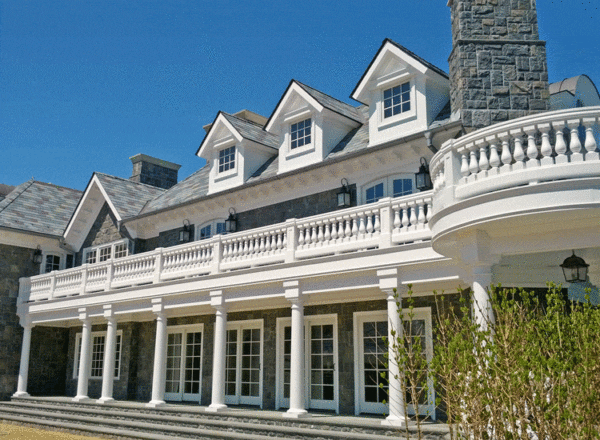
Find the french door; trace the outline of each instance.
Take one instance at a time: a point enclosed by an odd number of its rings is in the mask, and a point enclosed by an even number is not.
[[[231,322],[227,325],[225,403],[231,405],[262,405],[262,346],[263,320],[255,321]]]
[[[305,359],[304,367],[305,375],[305,392],[307,408],[332,410],[339,411],[338,371],[337,367],[338,361],[337,338],[337,315],[326,315],[324,316],[311,316],[305,317],[304,325]],[[289,407],[291,346],[291,323],[289,318],[280,318],[278,322],[278,381],[277,392],[278,396],[277,407]]]
[[[389,400],[388,394],[387,367],[386,369],[388,347],[383,338],[388,336],[388,320],[386,311],[379,312],[358,312],[354,313],[355,333],[355,358],[357,364],[355,382],[355,390],[357,398],[355,414],[366,413],[385,414],[389,411],[385,402]],[[405,315],[404,324],[404,334],[411,337],[405,338],[406,342],[412,344],[420,341],[423,355],[430,362],[433,355],[433,347],[430,308],[421,308],[412,310],[414,315],[410,321]],[[429,378],[427,390],[420,387],[419,414],[435,417],[435,395],[432,382]],[[407,411],[410,415],[415,413],[415,406],[411,396],[409,392],[405,396]],[[416,372],[424,381],[427,371]]]
[[[167,328],[167,349],[165,395],[165,400],[172,401],[199,401],[201,392],[202,360],[203,330],[203,326],[201,324],[192,326],[178,326]]]

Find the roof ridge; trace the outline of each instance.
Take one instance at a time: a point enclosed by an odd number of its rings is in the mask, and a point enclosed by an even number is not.
[[[167,191],[167,189],[162,188],[140,182],[132,181],[133,180],[123,178],[118,176],[114,176],[106,173],[96,171],[94,174],[101,175],[111,178],[138,185],[141,185],[150,188],[162,191]]]
[[[9,199],[9,195],[10,197],[14,191],[15,192],[16,188],[8,194],[4,200],[10,200],[6,204],[1,210],[0,208],[0,213],[2,212],[10,205],[20,196],[29,188],[32,186],[35,181],[33,178],[28,181],[24,182],[23,184],[29,183],[21,192],[17,194],[11,199]]]
[[[297,80],[293,79],[292,81],[293,81],[300,85],[301,87],[310,89],[322,94],[330,98],[350,107],[354,109],[358,109],[358,107],[356,107],[351,104],[347,103],[324,92],[301,82]]]
[[[32,183],[41,184],[46,186],[50,186],[55,188],[64,189],[76,192],[83,193],[83,191],[77,189],[71,188],[65,186],[53,184],[54,183],[45,182],[34,180],[32,178]]]
[[[221,113],[227,117],[227,116],[232,117],[240,121],[254,125],[257,127],[261,128],[265,133],[269,133],[265,130],[264,129],[264,125],[262,126],[259,124],[253,121],[248,120],[244,118],[242,118],[233,114],[227,113],[228,112],[223,112]]]
[[[442,75],[449,79],[449,74],[437,66],[430,62],[426,60],[401,44],[391,39],[386,37],[384,43],[387,41],[404,51],[417,60],[427,65],[432,67],[437,73]]]

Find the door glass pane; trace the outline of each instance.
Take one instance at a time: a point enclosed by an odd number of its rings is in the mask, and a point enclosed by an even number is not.
[[[318,400],[334,400],[334,355],[333,324],[327,324],[325,325],[315,325],[311,326],[311,343],[310,366],[311,370],[310,377],[310,384],[311,399]]]
[[[291,326],[286,326],[284,329],[284,336],[283,359],[284,364],[283,367],[284,372],[283,385],[283,390],[284,398],[290,398],[290,377],[291,355]]]
[[[237,348],[238,330],[228,330],[227,333],[226,360],[226,372],[225,395],[236,396],[237,370]]]
[[[172,333],[168,335],[167,351],[166,374],[165,392],[170,393],[180,393],[181,389],[180,386],[181,362],[183,335],[182,333]]]
[[[199,394],[200,386],[201,353],[202,332],[191,332],[186,334],[186,362],[184,388],[184,393],[189,394]]]
[[[387,347],[383,339],[383,337],[388,335],[387,321],[381,321],[379,322],[367,322],[363,323],[363,366],[365,402],[376,403],[381,403],[388,400],[388,385],[386,377],[382,378],[381,373],[387,374],[386,359]]]
[[[242,329],[242,363],[241,374],[242,378],[241,385],[241,395],[255,397],[259,396],[260,364],[260,329]]]
[[[405,344],[409,344],[413,346],[413,350],[420,351],[421,355],[425,361],[427,360],[426,341],[426,331],[425,320],[419,319],[409,321],[404,321],[404,331],[406,336],[405,340]],[[428,396],[423,387],[427,379],[427,372],[424,368],[423,370],[415,372],[412,380],[417,383],[416,392],[418,396],[419,404],[426,404],[428,400]],[[414,403],[413,395],[407,391],[406,398],[406,403]],[[421,348],[414,348],[418,344]]]

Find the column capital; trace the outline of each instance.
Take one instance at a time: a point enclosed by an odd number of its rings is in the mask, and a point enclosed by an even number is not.
[[[151,300],[152,312],[158,316],[164,316],[165,309],[164,308],[164,304],[162,298],[155,298]]]
[[[87,313],[87,308],[83,307],[85,308],[79,308],[78,311],[79,320],[84,321],[82,322],[88,321],[89,323],[90,317],[88,311]]]
[[[24,315],[26,316],[21,316],[19,321],[20,325],[24,328],[32,328],[36,325],[32,323],[32,318],[28,315]]]
[[[398,291],[400,284],[399,279],[398,268],[393,268],[389,269],[383,269],[377,271],[377,276],[379,280],[379,286],[380,290],[387,294],[389,298],[389,296],[394,296],[394,289]]]
[[[103,308],[103,312],[104,318],[106,318],[108,320],[115,320],[116,318],[113,307],[112,305],[104,305]]]
[[[289,281],[284,281],[283,284],[285,298],[289,301],[293,303],[303,303],[305,299],[306,295],[302,293],[302,289],[299,280],[293,280]]]
[[[210,294],[210,305],[215,309],[222,312],[226,311],[227,306],[226,305],[226,300],[225,295],[224,295],[222,290],[217,290],[215,291],[211,291]]]

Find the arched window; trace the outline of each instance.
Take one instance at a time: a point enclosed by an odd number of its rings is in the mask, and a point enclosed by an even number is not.
[[[196,240],[202,240],[207,239],[215,235],[224,234],[226,233],[225,224],[226,223],[220,219],[216,220],[216,219],[209,222],[205,223],[198,228],[196,228]]]
[[[392,175],[371,182],[363,186],[362,197],[362,203],[372,203],[377,201],[384,197],[399,197],[412,194],[414,191],[414,176],[410,175]]]

